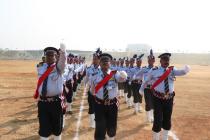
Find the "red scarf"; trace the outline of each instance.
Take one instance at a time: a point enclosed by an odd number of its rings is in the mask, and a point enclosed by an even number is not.
[[[38,90],[42,83],[52,71],[56,65],[57,64],[54,64],[50,66],[38,80],[37,87],[35,93],[33,97],[35,98],[33,99],[37,99],[39,95],[39,94]]]
[[[96,85],[95,90],[95,95],[97,93],[102,86],[108,82],[117,71],[111,71],[110,74],[109,74],[105,77],[104,78],[103,80],[102,80]]]
[[[151,87],[151,88],[153,91],[155,87],[159,85],[162,81],[166,79],[173,69],[173,66],[171,66],[171,68],[170,66],[156,82],[155,80],[155,82]]]

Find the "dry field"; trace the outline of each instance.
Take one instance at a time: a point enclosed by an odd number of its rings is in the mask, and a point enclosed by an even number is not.
[[[37,110],[36,103],[32,97],[35,89],[37,80],[35,67],[37,62],[35,61],[0,60],[0,140],[7,140],[19,139],[24,140],[35,140],[39,139],[37,133],[38,129]],[[191,65],[192,70],[189,75],[182,77],[178,77],[175,86],[176,91],[175,104],[173,114],[172,132],[177,136],[179,140],[210,140],[210,70],[210,66]],[[118,127],[116,139],[119,140],[151,140],[151,125],[145,123],[145,112],[138,115],[133,115],[133,109],[128,109],[124,103],[124,99],[121,99],[120,111],[119,112]],[[88,106],[86,97],[83,97],[84,90],[81,88],[76,99],[73,104],[73,116],[67,116],[67,123],[63,133],[63,140],[73,140],[77,132],[80,140],[93,140],[94,129],[90,129],[88,126]],[[79,112],[82,110],[81,119],[80,126],[78,127]],[[81,101],[84,100],[84,108],[81,108]],[[170,136],[170,140],[175,139]],[[181,67],[180,65],[176,65],[174,66]]]

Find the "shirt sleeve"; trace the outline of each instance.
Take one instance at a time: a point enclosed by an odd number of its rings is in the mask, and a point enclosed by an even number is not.
[[[66,51],[64,51],[60,50],[59,52],[60,56],[59,54],[59,59],[57,64],[57,68],[58,68],[60,74],[63,74],[65,69],[66,63]]]
[[[178,71],[178,69],[174,67],[172,73],[174,76],[182,76],[187,74],[188,72],[183,68],[184,69],[179,69]]]
[[[147,86],[148,82],[152,80],[153,76],[153,70],[152,69],[148,72],[148,76],[147,77],[143,82],[141,86],[141,90],[143,91],[146,86]]]

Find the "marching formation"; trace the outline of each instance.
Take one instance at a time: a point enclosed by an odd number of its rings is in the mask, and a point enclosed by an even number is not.
[[[114,140],[116,135],[119,104],[119,100],[124,100],[127,105],[128,109],[134,109],[134,114],[138,115],[138,114],[143,112],[142,101],[144,97],[145,103],[146,121],[153,124],[152,133],[153,131],[153,140],[159,140],[161,129],[162,131],[162,140],[167,140],[169,131],[171,128],[171,118],[173,107],[173,101],[175,96],[174,83],[176,76],[181,76],[187,74],[190,70],[189,66],[186,66],[182,69],[178,69],[173,66],[170,66],[171,53],[164,53],[159,55],[160,61],[160,65],[155,67],[155,57],[152,50],[147,58],[148,66],[142,66],[142,60],[145,54],[136,54],[131,58],[126,57],[117,59],[112,57],[110,54],[102,52],[99,47],[93,54],[91,66],[87,66],[85,62],[85,57],[78,56],[71,53],[67,55],[65,45],[61,44],[59,49],[52,47],[48,47],[44,49],[44,55],[41,62],[37,65],[38,78],[37,88],[34,97],[38,103],[39,133],[41,140],[48,140],[50,135],[54,135],[54,140],[61,140],[61,134],[65,124],[65,115],[72,115],[72,103],[77,95],[82,83],[83,83],[87,90],[89,110],[88,108],[89,120],[89,126],[95,130],[94,139],[97,140]]]

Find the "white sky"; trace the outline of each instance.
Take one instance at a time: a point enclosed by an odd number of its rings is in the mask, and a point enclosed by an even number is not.
[[[135,44],[137,43],[150,45],[155,50],[165,51],[167,49],[170,51],[177,50],[195,52],[205,52],[210,51],[210,2],[202,0],[193,1],[193,0],[137,0],[81,0],[0,0],[0,48],[19,49],[42,49],[47,46],[58,46],[62,38],[66,44],[68,49],[94,50],[99,46],[108,49],[124,49],[129,44]]]

